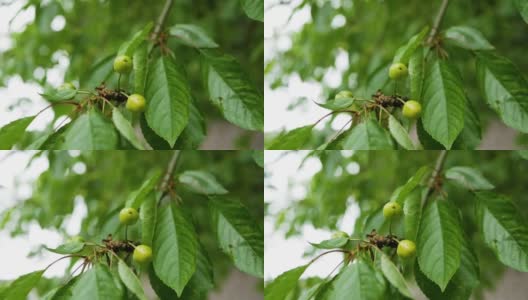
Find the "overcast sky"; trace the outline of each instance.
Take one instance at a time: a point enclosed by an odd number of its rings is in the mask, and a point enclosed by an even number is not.
[[[35,84],[29,84],[22,81],[20,77],[16,76],[7,81],[7,87],[0,87],[0,127],[19,118],[34,115],[47,106],[49,104],[38,95],[43,91],[41,87]],[[0,53],[13,47],[13,43],[9,36],[10,33],[23,31],[26,26],[34,20],[35,13],[33,8],[22,11],[16,16],[17,13],[24,5],[27,1],[23,0],[19,0],[10,5],[4,5],[0,6]],[[48,70],[48,83],[57,86],[61,84],[66,70],[70,62],[63,52],[59,52],[54,54],[53,58],[60,63],[55,68]],[[53,118],[53,114],[51,110],[47,110],[34,120],[28,130],[42,130]],[[64,29],[65,25],[65,20],[63,16],[58,16],[52,20],[51,26],[53,30],[59,31]],[[31,100],[31,102],[26,102],[22,105],[17,107],[13,110],[9,110],[10,106],[18,102],[22,98],[26,98]],[[36,76],[44,76],[44,70],[38,67],[35,71]],[[13,19],[11,25],[8,23]]]
[[[40,228],[37,222],[33,222],[29,227],[29,234],[11,239],[5,230],[0,232],[0,280],[10,280],[27,273],[42,269],[61,256],[45,251],[43,256],[28,258],[28,254],[42,245],[50,247],[55,247],[63,243],[63,237],[56,232]],[[34,180],[44,171],[48,168],[48,162],[46,158],[33,159],[29,165],[30,160],[37,151],[0,151],[0,196],[0,213],[11,207],[21,200],[28,198],[32,193]],[[86,215],[86,208],[81,200],[76,202],[74,213],[66,222],[66,230],[68,234],[76,236],[79,232],[82,218]],[[45,277],[62,276],[69,263],[67,259],[56,264],[45,273]],[[78,171],[84,171],[81,166]],[[14,214],[16,218],[16,209]]]
[[[292,75],[284,86],[274,90],[269,89],[270,82],[265,79],[265,132],[277,131],[284,129],[291,129],[313,123],[329,111],[316,105],[312,101],[323,102],[327,99],[321,99],[322,85],[337,88],[341,82],[342,75],[348,65],[348,55],[344,52],[337,54],[335,66],[326,73],[322,82],[304,82],[296,75]],[[308,6],[296,12],[288,23],[292,10],[300,0],[291,1],[295,4],[272,6],[271,4],[278,1],[272,0],[265,0],[265,7],[272,7],[265,11],[264,35],[265,41],[265,62],[276,56],[277,51],[289,49],[291,45],[290,33],[299,31],[306,22],[311,21],[310,11]],[[348,121],[349,117],[342,115],[338,115],[332,124],[332,128],[338,130]],[[291,111],[286,108],[301,97],[307,97],[310,101],[304,105]],[[338,16],[331,23],[335,27],[344,26],[344,16]],[[316,128],[323,128],[325,122],[321,122]],[[337,6],[337,1],[333,1]]]
[[[316,158],[308,158],[300,169],[300,162],[306,157],[307,151],[290,152],[278,151],[265,151],[265,171],[268,176],[265,180],[265,200],[270,203],[269,209],[272,214],[287,207],[294,201],[301,200],[306,195],[308,183],[313,175],[321,169],[321,162]],[[330,238],[332,232],[316,229],[309,225],[302,226],[300,237],[284,239],[285,231],[276,229],[273,225],[276,221],[276,217],[266,217],[265,222],[265,279],[275,278],[283,272],[307,263],[311,258],[303,258],[303,253],[310,248],[309,242],[318,242]],[[308,268],[303,277],[317,276],[324,277],[330,273],[342,260],[342,255],[338,254],[323,257]],[[344,218],[339,221],[339,229],[347,232],[352,232],[355,220],[359,214],[359,209],[351,198],[347,210],[344,214]],[[360,171],[357,163],[352,163],[344,170],[338,170],[338,172],[345,172],[356,173]],[[353,151],[343,151],[344,155],[351,156]]]

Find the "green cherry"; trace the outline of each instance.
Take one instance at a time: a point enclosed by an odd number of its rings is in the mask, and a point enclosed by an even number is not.
[[[408,72],[407,68],[404,64],[400,63],[395,63],[390,66],[389,73],[389,77],[392,79],[399,79],[406,76]]]
[[[139,217],[139,214],[137,210],[133,208],[129,207],[122,209],[119,214],[119,220],[121,224],[126,225],[131,225],[136,223]]]
[[[137,246],[136,246],[134,251],[133,254],[133,260],[138,263],[140,264],[144,264],[148,263],[153,260],[152,259],[152,248],[146,245],[139,245]]]
[[[393,216],[397,216],[401,214],[402,213],[402,209],[400,205],[398,203],[394,202],[389,202],[385,204],[383,208],[383,214],[385,218],[392,218]]]
[[[409,100],[407,101],[406,101],[402,109],[402,115],[407,118],[411,119],[415,119],[421,116],[422,107],[420,103],[414,100]]]
[[[339,99],[348,98],[352,98],[354,97],[352,92],[347,90],[343,90],[336,94],[335,98],[336,100]]]
[[[414,242],[410,240],[401,240],[398,245],[397,249],[397,253],[399,257],[404,258],[408,258],[414,256],[416,252],[416,246]]]
[[[146,102],[145,98],[141,95],[139,94],[133,94],[128,97],[126,104],[126,108],[130,111],[135,112],[142,112],[145,110]]]
[[[122,74],[126,74],[130,72],[132,70],[133,64],[132,58],[126,55],[118,55],[114,61],[113,67],[115,72]]]
[[[333,239],[344,238],[348,238],[349,236],[346,232],[342,231],[338,231],[334,233],[333,233],[331,237]]]
[[[57,88],[57,90],[61,91],[64,90],[76,90],[76,88],[71,82],[67,82],[65,83],[64,83]]]
[[[81,236],[77,235],[72,237],[66,242],[71,243],[84,243],[85,241],[83,237]]]

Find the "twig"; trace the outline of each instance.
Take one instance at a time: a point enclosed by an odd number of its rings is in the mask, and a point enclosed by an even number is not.
[[[435,181],[439,175],[442,169],[446,159],[447,155],[447,150],[442,150],[437,158],[433,171],[429,180],[427,188],[427,192],[422,195],[421,203],[424,204],[428,197],[432,194],[433,190],[433,185]]]
[[[162,194],[158,201],[158,207],[161,203],[161,200],[168,194],[168,190],[171,180],[172,177],[175,170],[180,157],[181,157],[180,152],[182,151],[178,150],[175,150],[170,160],[163,178],[159,186],[159,188],[162,192]]]
[[[449,0],[443,0],[438,13],[433,24],[430,34],[427,40],[427,44],[431,44],[439,29],[443,18],[446,12],[447,7],[449,3]]]
[[[170,160],[165,173],[162,181],[160,185],[160,189],[163,191],[167,188],[170,182],[170,180],[175,170],[176,165],[180,156],[180,150],[175,150]]]
[[[161,32],[164,25],[169,14],[171,8],[173,4],[173,0],[167,0],[161,13],[155,26],[155,28],[153,32],[152,33],[151,37],[153,40],[157,39],[157,38]]]

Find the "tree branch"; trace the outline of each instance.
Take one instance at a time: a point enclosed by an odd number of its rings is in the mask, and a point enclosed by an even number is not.
[[[437,33],[440,27],[443,18],[446,12],[447,7],[449,3],[449,0],[443,0],[438,13],[433,24],[430,34],[427,40],[427,44],[430,44],[433,40]]]
[[[433,190],[433,186],[436,179],[439,175],[442,170],[444,164],[447,156],[447,150],[442,150],[437,158],[434,168],[428,183],[427,192],[422,195],[421,203],[424,204],[428,197],[432,194]]]
[[[159,17],[153,32],[151,36],[154,41],[157,37],[158,37],[162,30],[168,16],[171,8],[174,2],[173,0],[167,0]]]
[[[166,193],[171,179],[176,167],[178,161],[180,157],[180,150],[175,150],[170,160],[163,178],[160,184],[160,190],[165,194],[160,198],[163,198]]]

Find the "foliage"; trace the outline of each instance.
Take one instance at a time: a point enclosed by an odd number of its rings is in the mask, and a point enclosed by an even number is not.
[[[19,13],[35,11],[35,19],[20,32],[11,34],[13,46],[0,55],[0,82],[5,83],[14,76],[20,76],[25,82],[34,82],[43,87],[42,97],[50,104],[48,108],[53,111],[53,119],[43,131],[23,133],[31,123],[29,118],[38,118],[40,114],[15,121],[0,130],[1,149],[10,149],[14,146],[23,149],[76,149],[80,150],[145,149],[194,149],[199,147],[206,136],[207,125],[211,119],[222,118],[243,129],[243,136],[250,136],[263,129],[263,95],[258,82],[262,82],[263,30],[263,1],[189,1],[158,1],[151,3],[140,1],[45,1],[27,0]],[[50,86],[47,74],[64,59],[70,60],[64,82],[74,82],[74,88]],[[144,95],[146,100],[146,113],[128,111],[124,108],[127,97],[132,94]],[[125,55],[133,60],[133,71],[129,74],[113,73],[114,58]],[[52,29],[52,22],[61,18],[65,20],[66,26],[60,30]],[[168,14],[164,14],[165,4],[170,3]],[[240,147],[248,147],[241,139]]]
[[[266,81],[271,89],[287,87],[290,76],[298,76],[307,82],[319,82],[323,87],[322,101],[313,99],[319,105],[331,111],[323,117],[325,125],[311,131],[294,129],[288,132],[268,133],[266,147],[270,149],[352,149],[356,150],[419,149],[473,149],[478,148],[487,125],[499,119],[523,138],[528,131],[528,82],[524,72],[528,67],[528,61],[523,52],[528,26],[526,22],[526,1],[438,1],[432,7],[421,1],[313,1],[307,0],[288,4],[294,15],[300,11],[309,13],[310,19],[290,37],[292,45],[286,49],[279,47],[266,63],[265,70]],[[411,99],[420,102],[423,108],[422,116],[416,121],[401,115],[402,104]],[[405,64],[409,74],[398,79],[389,79],[389,67],[394,64]],[[333,129],[330,125],[338,115],[348,120],[340,130]],[[340,78],[337,84],[325,87],[328,75],[337,73]],[[350,90],[354,96],[347,101],[334,97],[345,90]],[[276,42],[286,38],[283,32],[277,32],[272,41]],[[295,106],[312,104],[299,100]],[[339,65],[346,57],[348,65]],[[411,134],[416,127],[418,137]],[[447,10],[440,9],[447,2]],[[276,1],[271,5],[282,5]]]
[[[74,209],[85,205],[87,213],[82,222],[80,235],[84,238],[73,237],[54,249],[46,245],[31,254],[35,255],[47,251],[59,254],[65,259],[72,258],[66,277],[46,279],[43,275],[47,268],[19,277],[5,289],[0,289],[0,299],[23,299],[35,287],[43,299],[84,299],[146,299],[141,275],[146,274],[156,293],[163,299],[184,299],[207,299],[207,294],[219,284],[230,268],[236,268],[258,278],[263,277],[263,205],[261,193],[263,187],[262,169],[253,158],[257,156],[253,152],[161,151],[152,152],[132,151],[95,151],[75,153],[57,151],[35,153],[33,159],[45,159],[50,167],[39,175],[33,184],[33,190],[29,197],[16,202],[11,208],[0,212],[0,228],[15,236],[25,235],[29,223],[37,222],[42,228],[56,230],[67,238],[66,227]],[[148,265],[132,262],[131,255],[135,247],[141,244],[151,246],[154,260]],[[119,212],[124,206],[139,210],[139,222],[125,227],[119,220]],[[79,172],[80,166],[85,166],[85,172]],[[169,171],[175,167],[172,177]]]
[[[310,246],[305,255],[311,256],[325,250],[306,265],[287,271],[266,285],[265,291],[266,299],[314,299],[343,299],[344,295],[354,293],[363,299],[380,299],[412,297],[414,293],[410,287],[417,285],[429,299],[469,299],[472,294],[478,298],[484,290],[493,287],[507,267],[528,273],[528,227],[526,212],[528,208],[526,178],[528,163],[520,152],[462,151],[450,151],[444,156],[432,151],[413,152],[399,151],[356,151],[351,155],[345,151],[310,151],[303,160],[316,160],[321,162],[321,167],[308,182],[292,182],[288,187],[295,190],[304,185],[307,192],[302,198],[290,200],[284,209],[271,208],[275,199],[266,199],[267,214],[274,217],[275,227],[283,229],[288,237],[301,234],[303,224],[310,224],[317,228],[348,231],[350,238],[332,238]],[[319,278],[300,279],[304,271],[321,256],[336,252],[343,252],[343,261],[337,274],[320,274]],[[416,253],[414,258],[398,258],[395,254],[398,243],[404,239],[415,241]],[[360,210],[353,229],[339,227],[341,219],[351,204]],[[403,207],[402,217],[383,218],[383,206],[392,200]],[[266,165],[265,172],[271,176],[276,172],[271,165]],[[289,151],[280,159],[288,159]],[[359,171],[351,171],[354,164]]]

